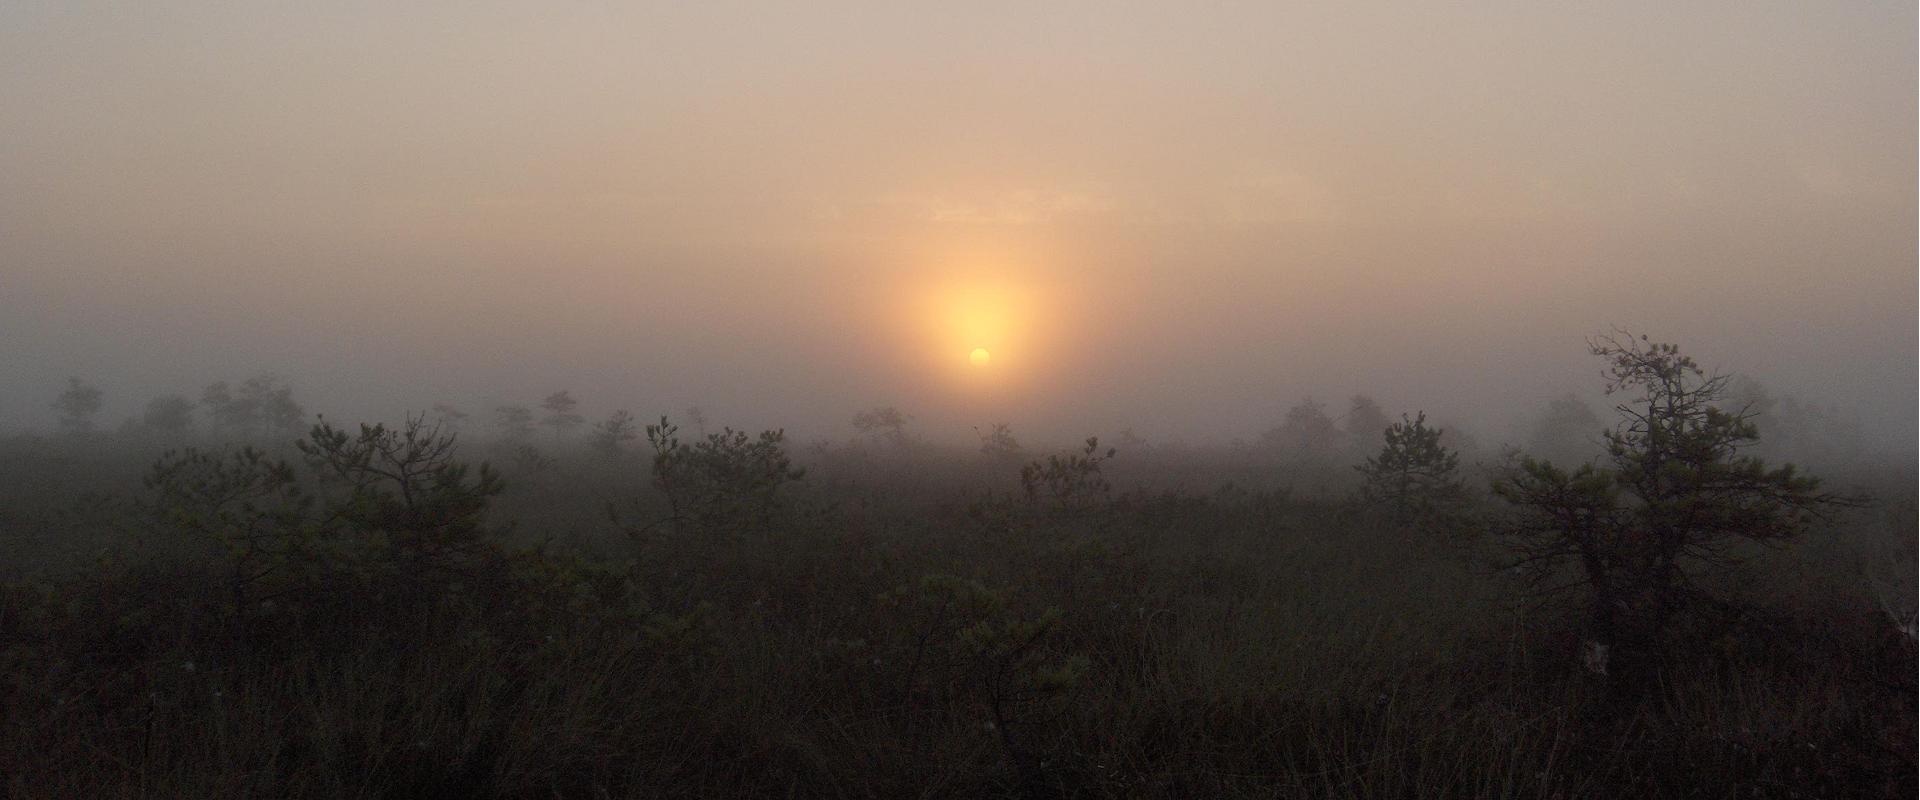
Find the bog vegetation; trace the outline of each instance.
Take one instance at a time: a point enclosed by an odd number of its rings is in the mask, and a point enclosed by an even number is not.
[[[1622,335],[1595,340],[1613,410],[1565,397],[1544,408],[1529,442],[1486,449],[1412,408],[1397,421],[1364,396],[1336,419],[1322,403],[1300,402],[1258,441],[1221,449],[1156,445],[1127,432],[1058,451],[1023,443],[1008,424],[983,422],[978,450],[928,445],[897,408],[860,410],[845,441],[794,446],[781,431],[712,430],[698,409],[643,425],[626,409],[592,422],[568,391],[475,417],[446,404],[392,424],[345,425],[306,413],[289,382],[269,376],[156,399],[116,434],[95,425],[103,390],[76,378],[53,401],[60,433],[1,442],[0,775],[12,797],[986,797],[1913,797],[1915,790],[1914,466],[1863,463],[1809,410],[1699,367],[1673,346]]]

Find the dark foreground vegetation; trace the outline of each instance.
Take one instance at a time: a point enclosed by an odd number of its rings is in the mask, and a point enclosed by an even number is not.
[[[1826,484],[1743,458],[1766,424],[1673,351],[1627,339],[1597,343],[1629,413],[1594,426],[1584,468],[1517,455],[1462,455],[1422,417],[1354,422],[1365,449],[1317,449],[1321,425],[1304,412],[1259,446],[1214,450],[1094,443],[1064,454],[1027,453],[1004,425],[983,432],[978,453],[916,443],[897,411],[863,412],[857,443],[791,448],[780,434],[690,433],[617,415],[590,437],[561,431],[454,442],[451,417],[345,430],[325,421],[285,445],[263,424],[251,444],[145,431],[11,439],[0,452],[0,532],[8,580],[0,594],[0,769],[11,797],[1911,797],[1915,794],[1914,481],[1911,466],[1832,465]]]

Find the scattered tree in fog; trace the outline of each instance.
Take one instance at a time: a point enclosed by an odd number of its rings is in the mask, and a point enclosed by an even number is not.
[[[654,486],[667,498],[671,514],[665,522],[705,531],[739,533],[754,524],[767,522],[779,506],[779,490],[785,484],[803,479],[807,470],[793,465],[785,449],[784,430],[764,430],[756,439],[729,427],[689,444],[678,439],[678,428],[663,416],[657,425],[647,425],[645,435],[654,452],[653,465]]]
[[[194,402],[180,395],[169,394],[153,398],[147,403],[142,416],[142,423],[147,429],[172,434],[178,434],[191,428],[193,424],[193,412],[196,407]]]
[[[1757,421],[1763,421],[1773,413],[1779,403],[1770,390],[1756,378],[1745,374],[1738,374],[1728,379],[1725,401],[1734,410],[1742,411]]]
[[[991,460],[998,461],[1009,461],[1018,460],[1023,452],[1023,448],[1012,432],[1009,423],[994,423],[990,430],[982,432],[979,428],[973,428],[980,440],[980,452]]]
[[[1773,541],[1798,535],[1827,510],[1853,501],[1821,490],[1819,480],[1799,474],[1792,465],[1771,468],[1757,458],[1740,454],[1759,439],[1749,413],[1722,407],[1728,391],[1727,377],[1707,374],[1675,346],[1620,334],[1594,340],[1589,350],[1608,363],[1608,394],[1625,393],[1616,427],[1604,434],[1607,454],[1605,465],[1585,464],[1571,471],[1529,456],[1493,489],[1517,511],[1505,531],[1535,589],[1552,592],[1583,587],[1589,593],[1588,662],[1591,669],[1639,676],[1674,617],[1697,596],[1697,575],[1734,562],[1736,540]],[[1571,564],[1581,578],[1567,583],[1560,568]]]
[[[1365,479],[1358,496],[1364,504],[1386,509],[1397,522],[1406,524],[1432,517],[1464,499],[1465,488],[1458,478],[1459,455],[1440,444],[1442,430],[1427,425],[1423,410],[1410,419],[1403,415],[1402,421],[1383,427],[1384,443],[1378,454],[1367,458],[1356,469]]]
[[[1823,464],[1842,464],[1855,457],[1863,448],[1867,435],[1857,419],[1850,418],[1833,406],[1801,401],[1792,397],[1783,397],[1772,421],[1773,429],[1780,433],[1781,443],[1780,452],[1802,460]]]
[[[610,456],[617,455],[624,451],[627,444],[638,437],[639,429],[634,416],[625,409],[614,411],[607,420],[594,424],[591,441],[594,448]]]
[[[1576,464],[1591,460],[1603,452],[1602,435],[1605,425],[1587,403],[1570,393],[1550,402],[1542,416],[1534,427],[1526,448],[1529,453],[1542,460],[1565,464]]]
[[[528,437],[534,429],[534,419],[532,411],[524,405],[504,405],[495,409],[495,424],[502,438],[511,441],[520,441]]]
[[[1109,498],[1112,484],[1102,475],[1102,464],[1116,455],[1117,449],[1110,447],[1101,453],[1098,437],[1088,437],[1079,453],[1049,455],[1046,459],[1033,461],[1023,467],[1020,477],[1024,493],[1030,502],[1050,501],[1056,509],[1071,512],[1085,511]]]
[[[431,413],[435,423],[450,434],[457,434],[462,428],[470,415],[447,403],[438,403],[432,406]]]
[[[77,378],[70,377],[66,387],[52,403],[52,407],[58,414],[59,427],[62,431],[70,433],[84,433],[92,430],[94,418],[102,408],[103,394],[100,389]]]
[[[318,526],[305,524],[311,498],[302,492],[293,467],[287,461],[271,459],[248,445],[230,452],[208,452],[193,448],[166,453],[151,469],[143,481],[151,496],[143,508],[160,529],[180,531],[216,546],[225,556],[224,591],[235,613],[247,613],[265,581],[296,582],[312,565],[310,561],[317,553]]]
[[[1461,455],[1464,460],[1471,461],[1479,454],[1484,452],[1479,439],[1459,425],[1451,425],[1442,428],[1439,440],[1440,445],[1452,451]]]
[[[859,412],[854,415],[852,422],[853,427],[863,435],[876,442],[885,442],[898,446],[907,442],[906,427],[911,418],[894,407],[886,406]]]
[[[202,393],[201,403],[208,411],[210,419],[216,427],[243,438],[255,437],[269,433],[296,433],[305,421],[305,409],[292,398],[292,389],[275,375],[259,375],[243,381],[236,390],[223,380],[210,385]]]
[[[508,450],[508,462],[520,473],[537,473],[546,471],[557,463],[555,458],[546,454],[530,443],[520,442],[511,444]]]
[[[1282,424],[1263,435],[1263,442],[1304,459],[1318,459],[1329,455],[1337,448],[1341,438],[1341,432],[1327,412],[1323,403],[1309,398],[1289,409]]]
[[[305,428],[307,420],[304,407],[292,399],[292,388],[275,376],[263,375],[248,379],[241,385],[241,396],[259,404],[263,424],[270,433],[297,434]]]
[[[1371,397],[1363,394],[1356,394],[1351,398],[1349,408],[1343,420],[1343,430],[1361,448],[1370,447],[1389,426],[1394,424]]]
[[[1045,764],[1024,732],[1060,714],[1091,665],[1086,657],[1061,653],[1065,613],[1053,606],[1027,617],[1014,612],[1008,603],[1009,590],[993,590],[980,582],[938,572],[900,586],[878,597],[912,645],[891,657],[909,665],[899,696],[906,702],[919,707],[930,697],[965,698],[961,701],[984,710],[1003,755],[1027,775],[1037,775]]]
[[[1776,396],[1757,380],[1743,374],[1730,382],[1727,405],[1731,409],[1745,410],[1765,437],[1765,442],[1755,450],[1771,457],[1789,458],[1828,465],[1843,463],[1862,449],[1865,435],[1859,425],[1833,409],[1788,396]]]
[[[547,413],[540,423],[553,429],[556,438],[561,438],[569,434],[585,422],[585,418],[575,411],[580,403],[566,390],[561,390],[547,396],[540,405]]]
[[[334,428],[324,421],[314,426],[307,438],[295,443],[319,479],[317,495],[325,511],[325,524],[338,526],[358,539],[357,544],[377,551],[381,556],[374,562],[410,578],[403,588],[429,596],[436,584],[458,580],[491,552],[486,537],[485,514],[489,500],[505,489],[500,477],[487,463],[474,470],[454,459],[455,438],[419,417],[409,417],[399,428],[361,424],[356,434]]]

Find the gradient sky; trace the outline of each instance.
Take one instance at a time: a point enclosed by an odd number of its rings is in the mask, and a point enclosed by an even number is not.
[[[700,403],[714,420],[843,437],[855,408],[895,403],[938,439],[999,420],[1044,439],[1118,430],[1200,441],[1255,436],[1301,398],[1373,393],[1390,412],[1424,408],[1498,438],[1553,395],[1599,388],[1583,339],[1616,324],[1678,342],[1709,366],[1754,374],[1778,391],[1830,403],[1914,441],[1916,388],[1916,24],[1914,3],[694,3],[107,3],[12,1],[0,5],[0,429],[43,428],[68,374],[103,386],[111,425],[155,395],[271,370],[290,377],[312,409],[347,418],[388,418],[441,401],[478,411],[569,387],[595,415],[624,406],[644,417]],[[974,346],[994,351],[989,369],[966,365]]]

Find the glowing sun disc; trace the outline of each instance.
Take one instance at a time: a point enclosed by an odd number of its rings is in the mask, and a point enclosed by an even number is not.
[[[976,348],[970,353],[969,358],[971,364],[977,367],[984,367],[990,362],[991,354],[984,348]]]

